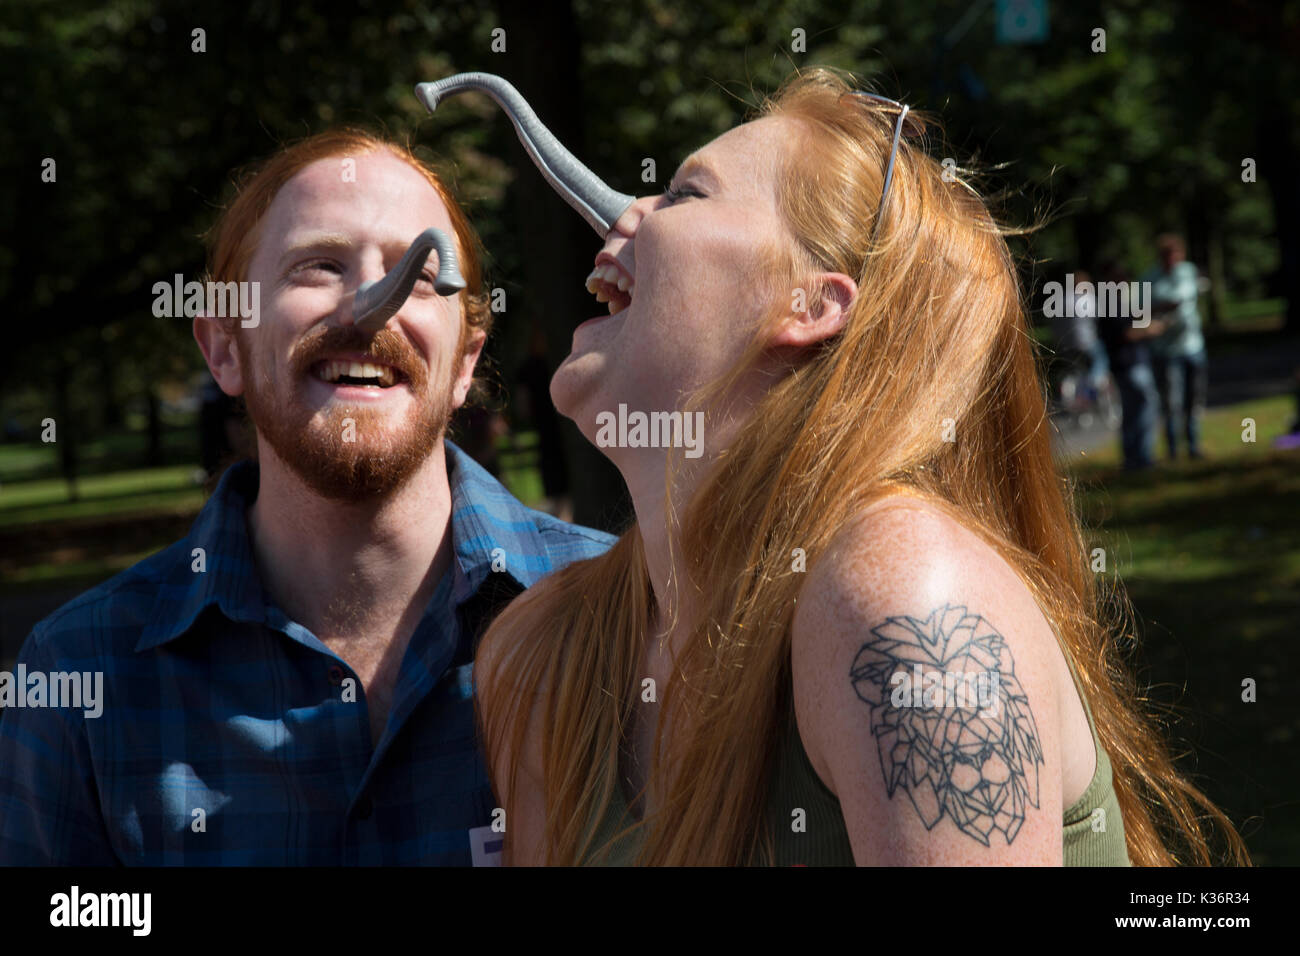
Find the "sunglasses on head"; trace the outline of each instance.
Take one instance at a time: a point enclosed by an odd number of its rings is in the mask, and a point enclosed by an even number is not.
[[[898,101],[872,93],[861,91],[852,91],[849,95],[857,96],[898,110],[898,116],[894,130],[889,158],[886,166],[881,196],[873,232],[873,240],[878,235],[887,203],[900,138],[905,132],[909,139],[916,139],[923,135],[925,128],[924,121],[910,110],[909,106]]]

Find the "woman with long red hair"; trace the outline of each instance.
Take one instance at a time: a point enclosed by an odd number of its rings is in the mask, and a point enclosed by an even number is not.
[[[1043,390],[1013,261],[1002,232],[974,190],[922,150],[923,127],[903,105],[856,92],[839,74],[817,69],[794,76],[753,118],[690,155],[663,196],[641,197],[614,223],[588,283],[612,314],[583,323],[551,385],[554,401],[623,473],[637,519],[606,555],[567,567],[520,596],[485,635],[475,668],[478,703],[497,796],[506,811],[506,861],[527,864],[1159,864],[1247,859],[1230,821],[1176,768],[1119,655],[1113,603],[1098,591],[1070,488],[1053,467]]]

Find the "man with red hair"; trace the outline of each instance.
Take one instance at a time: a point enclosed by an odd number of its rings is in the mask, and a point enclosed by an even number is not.
[[[406,149],[363,133],[345,130],[321,134],[279,152],[248,178],[216,227],[210,266],[213,281],[255,283],[256,319],[197,315],[193,332],[217,385],[229,396],[242,396],[257,433],[257,460],[229,468],[185,539],[75,599],[35,626],[18,658],[23,675],[102,672],[102,711],[36,705],[6,708],[0,721],[0,863],[281,865],[490,863],[502,829],[475,738],[471,674],[474,641],[499,606],[552,570],[606,550],[612,538],[526,508],[444,436],[451,414],[466,401],[490,322],[474,230],[435,174]],[[353,324],[355,290],[393,267],[415,237],[431,225],[454,237],[467,289],[450,297],[435,292],[430,267],[395,316],[373,334]]]

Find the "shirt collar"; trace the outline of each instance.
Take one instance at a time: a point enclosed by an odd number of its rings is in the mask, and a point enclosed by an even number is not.
[[[193,524],[188,536],[171,549],[176,553],[162,579],[153,611],[136,647],[137,652],[160,646],[188,631],[206,608],[215,604],[230,621],[263,623],[267,620],[266,603],[246,523],[246,512],[258,492],[258,468],[255,462],[244,461],[229,467]],[[537,514],[514,498],[496,479],[449,439],[444,441],[452,503],[451,521],[454,555],[452,602],[458,606],[476,593],[491,572],[501,569],[525,589],[553,569],[537,525]]]
[[[151,616],[135,649],[141,651],[163,644],[191,628],[201,613],[214,603],[229,620],[257,622],[265,621],[265,605],[245,522],[246,509],[256,495],[259,480],[256,462],[242,461],[225,470],[213,494],[196,519],[188,536],[168,551],[175,552],[161,580]]]
[[[471,457],[452,442],[445,441],[452,498],[452,525],[456,562],[463,591],[458,588],[455,598],[457,604],[476,592],[490,573],[501,570],[526,589],[555,568],[538,527],[539,520],[553,520],[524,506],[506,488]]]

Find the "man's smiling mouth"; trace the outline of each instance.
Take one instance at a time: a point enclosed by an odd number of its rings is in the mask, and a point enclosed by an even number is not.
[[[399,370],[387,365],[343,359],[324,359],[313,364],[311,368],[312,376],[328,384],[337,385],[347,385],[378,388],[388,388],[407,380],[406,376]]]

